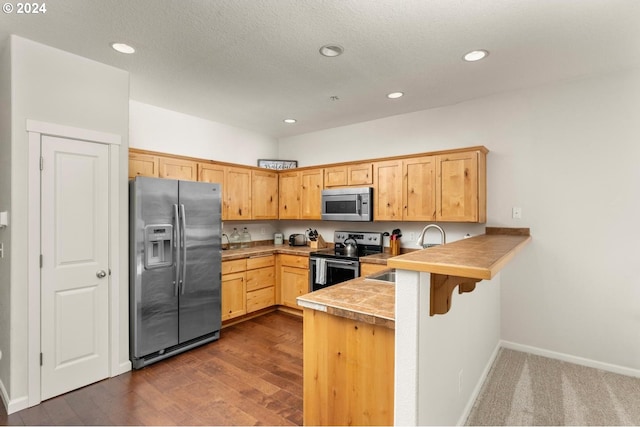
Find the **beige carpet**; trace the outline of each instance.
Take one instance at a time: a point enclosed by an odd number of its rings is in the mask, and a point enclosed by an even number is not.
[[[521,352],[502,348],[499,353],[465,425],[640,425],[640,379],[621,375]]]

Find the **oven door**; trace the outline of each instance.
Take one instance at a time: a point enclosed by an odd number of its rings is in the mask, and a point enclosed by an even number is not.
[[[345,260],[326,258],[319,258],[311,257],[309,271],[309,290],[314,291],[359,277],[359,262],[354,260]],[[324,274],[322,265],[324,261]]]

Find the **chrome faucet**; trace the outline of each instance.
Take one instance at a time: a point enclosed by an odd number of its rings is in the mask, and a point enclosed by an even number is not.
[[[440,231],[441,237],[441,244],[445,244],[446,242],[446,235],[444,230],[439,226],[435,224],[430,224],[426,226],[425,226],[419,236],[417,243],[417,245],[422,247],[423,248],[427,248],[432,246],[436,246],[438,244],[425,244],[424,242],[424,238],[426,233],[429,229],[434,228]]]

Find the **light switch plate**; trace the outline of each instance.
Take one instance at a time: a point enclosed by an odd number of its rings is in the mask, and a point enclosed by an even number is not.
[[[515,219],[521,219],[522,217],[522,209],[519,207],[513,207],[512,210],[512,218]]]

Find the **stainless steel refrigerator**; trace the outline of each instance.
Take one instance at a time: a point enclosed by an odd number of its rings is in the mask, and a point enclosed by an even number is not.
[[[219,338],[221,323],[221,193],[220,184],[141,177],[136,177],[130,184],[130,357],[134,368],[136,369]]]

